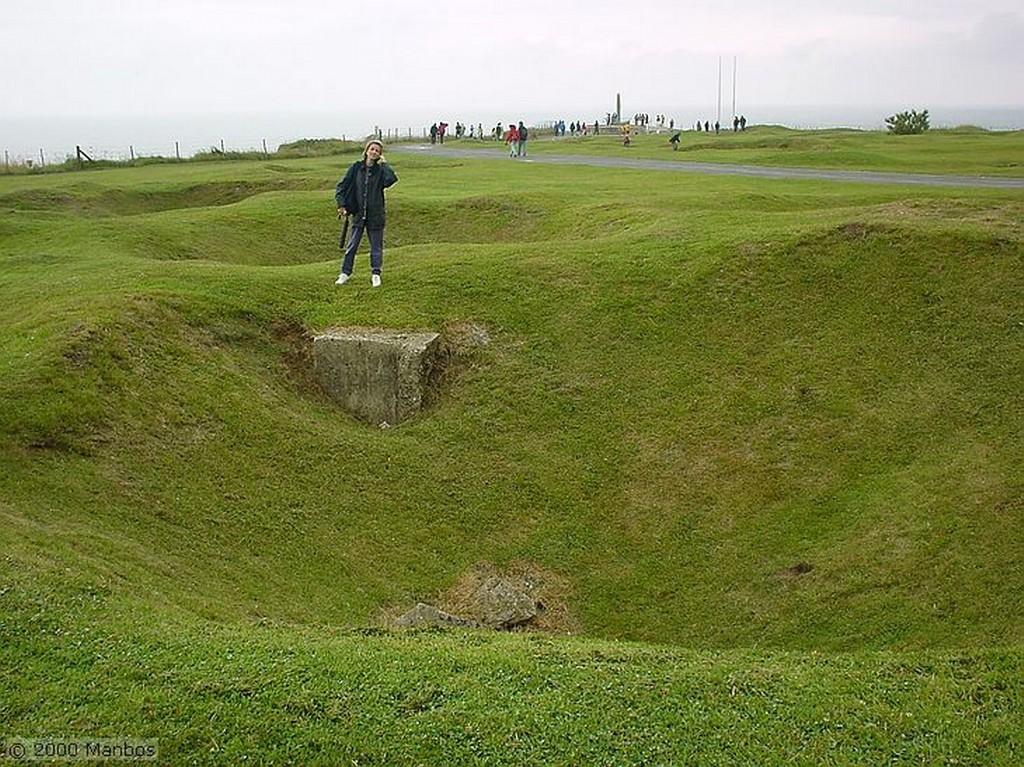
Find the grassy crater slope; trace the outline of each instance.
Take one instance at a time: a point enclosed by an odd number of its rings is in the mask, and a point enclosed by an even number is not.
[[[1020,673],[1024,449],[1024,258],[1020,193],[772,181],[400,156],[391,197],[384,289],[370,290],[365,253],[352,283],[338,290],[332,187],[345,161],[316,159],[124,169],[48,177],[0,178],[0,640],[8,656],[0,680],[0,718],[19,728],[3,735],[157,733],[172,752],[239,758],[280,740],[279,761],[310,753],[323,760],[501,762],[499,745],[554,762],[544,743],[563,738],[563,763],[669,761],[691,733],[689,760],[733,762],[717,728],[746,733],[746,761],[821,760],[834,747],[845,761],[890,754],[899,742],[913,760],[966,753],[979,762],[1019,753]],[[371,429],[340,412],[309,382],[308,334],[332,325],[485,330],[491,343],[462,353],[438,402],[398,429]],[[588,639],[383,634],[359,631],[419,599],[439,599],[480,563],[534,569],[553,583],[551,630]],[[509,693],[465,691],[481,677],[509,679]],[[663,704],[673,713],[660,720],[628,716]],[[580,735],[559,718],[580,705]],[[110,696],[94,689],[96,674],[114,680]],[[974,729],[942,730],[966,712]],[[274,735],[254,735],[252,711]],[[674,645],[669,651],[608,640]],[[896,726],[916,711],[922,726]]]

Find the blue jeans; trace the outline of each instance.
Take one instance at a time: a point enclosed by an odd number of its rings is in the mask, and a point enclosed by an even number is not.
[[[362,219],[353,219],[350,237],[344,253],[341,271],[348,275],[352,274],[354,266],[354,259],[362,238],[365,229],[370,243],[370,255],[371,273],[381,275],[383,256],[383,229],[377,229],[365,228],[365,223]]]

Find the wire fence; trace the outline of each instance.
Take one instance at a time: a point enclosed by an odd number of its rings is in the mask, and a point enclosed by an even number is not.
[[[48,168],[106,162],[121,163],[150,159],[185,160],[201,155],[260,155],[268,157],[294,142],[280,144],[266,139],[230,142],[220,138],[213,142],[170,140],[164,141],[149,141],[144,145],[128,143],[118,148],[87,143],[77,144],[67,149],[41,148],[31,152],[3,149],[3,172],[8,173],[43,170]],[[429,128],[423,127],[418,129],[375,126],[374,130],[365,136],[351,137],[343,135],[323,141],[360,141],[372,135],[391,141],[424,139],[429,137]]]

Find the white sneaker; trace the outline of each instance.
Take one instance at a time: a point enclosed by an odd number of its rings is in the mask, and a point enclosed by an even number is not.
[[[346,283],[350,279],[350,275],[343,273],[342,272],[335,282],[336,285],[342,285]]]
[[[373,274],[371,278],[371,283],[372,287],[381,287],[381,276],[378,274]]]

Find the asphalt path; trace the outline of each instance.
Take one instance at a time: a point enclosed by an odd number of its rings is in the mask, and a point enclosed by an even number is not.
[[[727,175],[769,179],[796,179],[915,186],[934,186],[963,188],[1024,189],[1024,178],[898,173],[867,171],[777,167],[632,158],[553,154],[541,153],[518,159],[517,162],[657,170],[712,175]],[[507,159],[507,152],[500,148],[471,148],[437,144],[398,144],[389,146],[389,153],[402,153],[454,158],[479,159]]]

